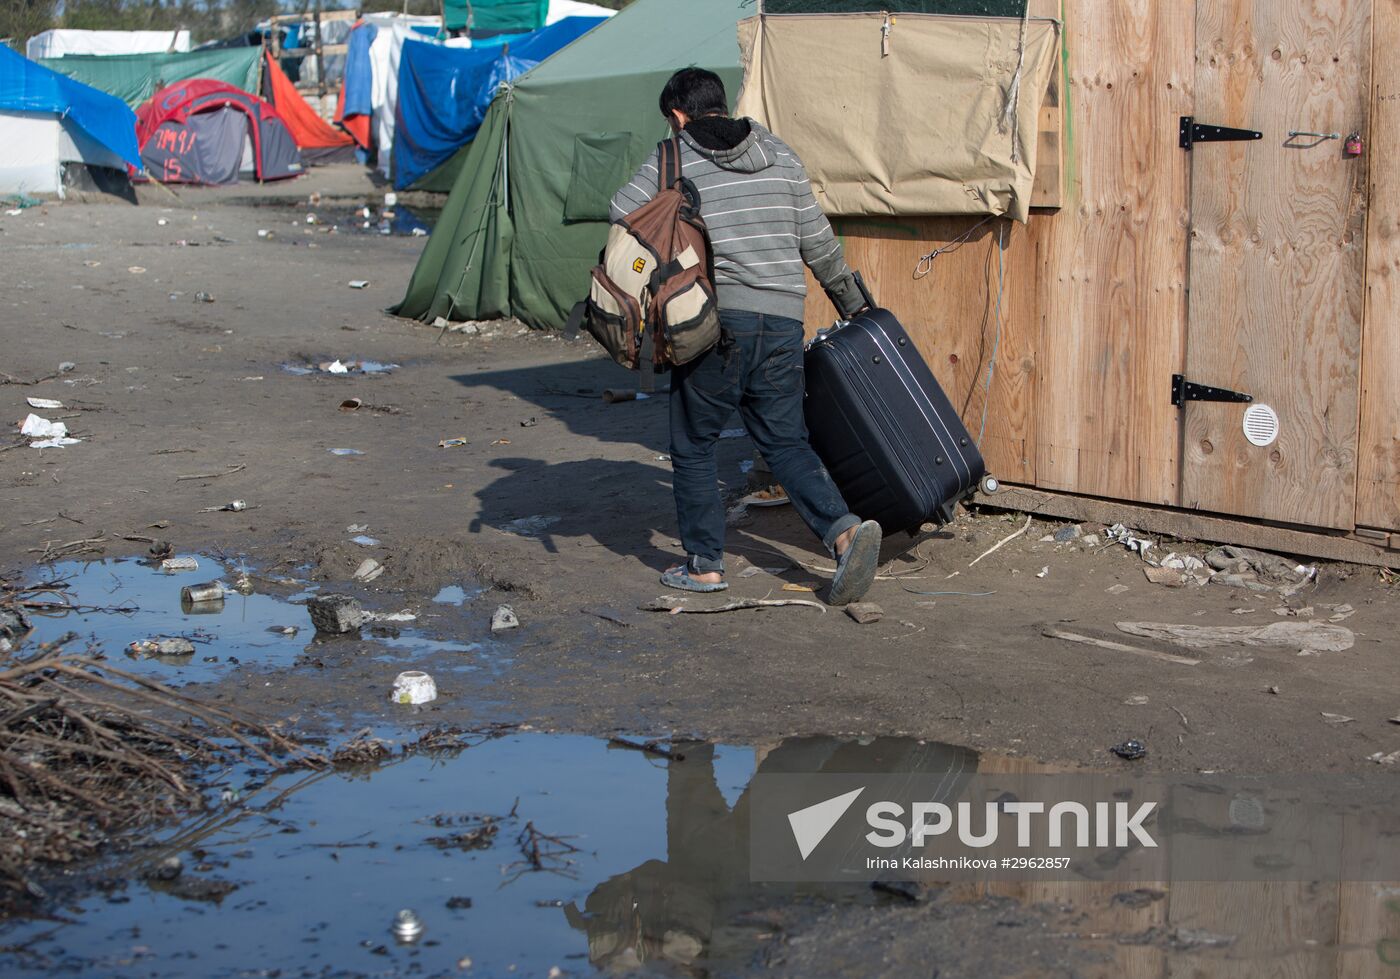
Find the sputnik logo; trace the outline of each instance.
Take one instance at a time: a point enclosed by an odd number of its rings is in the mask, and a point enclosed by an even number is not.
[[[802,860],[806,860],[864,790],[862,787],[794,812],[787,815]]]

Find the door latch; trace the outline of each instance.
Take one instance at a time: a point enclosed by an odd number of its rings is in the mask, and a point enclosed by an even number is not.
[[[1201,142],[1234,141],[1246,141],[1262,139],[1262,133],[1257,131],[1228,127],[1197,123],[1193,116],[1180,116],[1179,147],[1190,152],[1194,143]]]
[[[1172,374],[1171,403],[1177,407],[1181,407],[1188,401],[1203,401],[1237,403],[1249,403],[1254,400],[1252,395],[1188,381],[1182,374]]]

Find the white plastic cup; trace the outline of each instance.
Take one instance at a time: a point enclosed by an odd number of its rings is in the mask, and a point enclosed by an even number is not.
[[[427,703],[437,698],[437,692],[434,680],[429,674],[421,671],[404,671],[396,677],[390,699],[392,703],[410,705]]]

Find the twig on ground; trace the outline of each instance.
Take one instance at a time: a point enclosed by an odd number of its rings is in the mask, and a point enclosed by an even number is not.
[[[981,554],[970,563],[969,568],[975,565],[981,560],[999,549],[1009,542],[1025,533],[1029,529],[1034,515],[1028,514],[1026,522],[1020,529],[1006,537]]]
[[[230,475],[244,470],[247,468],[246,464],[240,464],[236,466],[227,467],[225,471],[214,473],[205,473],[182,475],[176,476],[176,481],[212,479]]]
[[[689,607],[683,604],[688,599],[678,596],[662,596],[657,599],[639,606],[642,611],[660,611],[672,614],[688,613],[695,614],[706,614],[786,606],[805,606],[815,608],[825,614],[827,606],[817,601],[799,599],[738,599],[719,606],[699,607]]]

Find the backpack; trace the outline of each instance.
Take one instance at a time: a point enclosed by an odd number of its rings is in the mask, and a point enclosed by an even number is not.
[[[612,226],[599,263],[592,271],[589,296],[572,314],[620,365],[647,373],[690,362],[708,350],[721,339],[713,277],[713,253],[700,211],[699,190],[682,175],[680,140],[676,137],[658,144],[658,194],[650,201]]]

